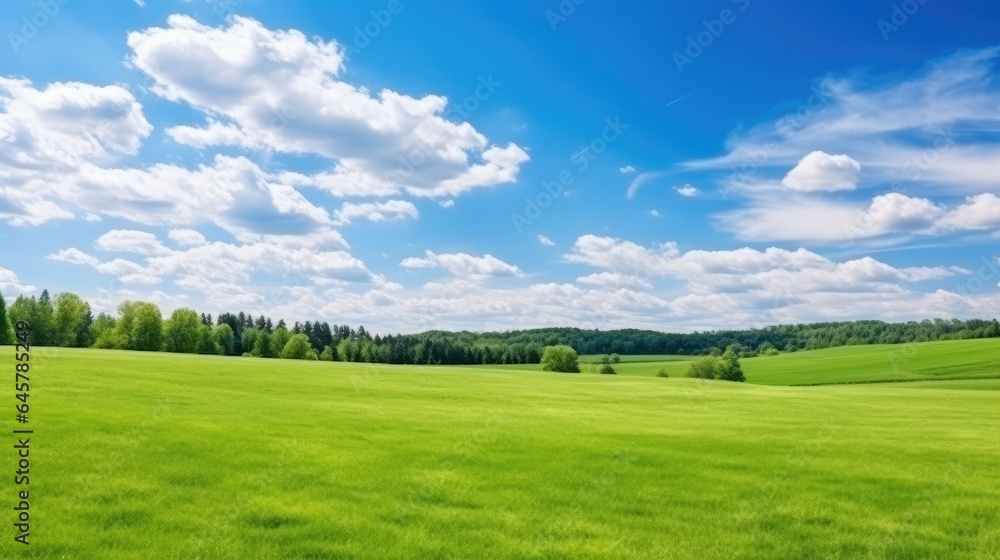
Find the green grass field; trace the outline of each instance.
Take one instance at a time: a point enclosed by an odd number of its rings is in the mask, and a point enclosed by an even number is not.
[[[513,369],[365,365],[106,351],[35,349],[32,376],[31,546],[13,543],[14,450],[7,444],[2,492],[7,517],[0,558],[134,559],[401,558],[668,558],[675,559],[842,558],[1000,558],[1000,384],[996,379],[789,387],[625,375],[565,375]],[[760,383],[855,381],[890,375],[883,370],[851,371],[858,364],[878,364],[887,349],[874,347],[796,354],[743,362],[751,380]],[[992,356],[990,344],[975,342],[920,346],[904,365],[908,373],[953,367],[958,376],[984,374],[963,365]],[[0,368],[13,372],[13,348],[0,348]],[[13,384],[9,385],[7,426],[15,427]],[[805,371],[811,355],[818,365]]]
[[[928,380],[1000,378],[1000,339],[932,342],[907,345],[892,345],[852,346],[740,360],[749,383],[772,385],[797,385]],[[677,356],[641,356],[634,360],[623,359],[622,363],[614,366],[619,375],[653,376],[663,368],[670,377],[684,377],[693,357]],[[583,372],[593,371],[589,359],[580,361]],[[533,366],[503,366],[515,368],[538,368]]]

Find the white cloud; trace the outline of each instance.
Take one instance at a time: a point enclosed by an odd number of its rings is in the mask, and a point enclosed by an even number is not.
[[[46,256],[47,259],[79,265],[84,265],[93,266],[101,262],[95,257],[85,253],[75,248],[68,248]]]
[[[649,213],[650,215],[655,218],[659,218],[660,216],[659,210],[653,209],[649,211]]]
[[[1000,199],[994,193],[986,193],[968,197],[966,203],[948,212],[935,224],[934,229],[940,231],[975,230],[979,229],[1000,228]]]
[[[861,166],[857,161],[846,155],[831,155],[821,151],[813,151],[802,158],[798,163],[782,180],[782,184],[789,189],[802,192],[855,190]]]
[[[889,193],[874,197],[868,205],[813,199],[796,198],[780,200],[771,198],[756,198],[749,207],[719,214],[716,219],[719,227],[744,239],[773,241],[788,240],[836,241],[865,239],[894,234],[932,236],[950,233],[1000,228],[1000,199],[991,193],[968,197],[965,204],[951,208],[924,198],[908,196],[900,193]]]
[[[1000,102],[1000,87],[995,66],[1000,54],[1000,46],[977,50],[966,50],[930,62],[917,71],[881,76],[852,75],[826,78],[792,110],[777,119],[733,134],[727,142],[727,153],[715,158],[686,162],[687,169],[731,169],[734,174],[730,181],[738,181],[748,166],[756,176],[777,182],[779,173],[800,161],[803,145],[826,154],[849,154],[865,171],[866,182],[897,187],[914,183],[926,184],[950,193],[957,189],[972,193],[995,188],[1000,169],[1000,146],[982,134],[1000,128],[1000,116],[995,109]],[[813,190],[831,185],[822,181],[822,174],[804,173],[802,177],[792,176],[790,189]],[[853,164],[847,161],[833,178],[842,188],[850,187]]]
[[[455,202],[452,198],[447,200],[441,201],[439,204],[442,208],[449,209],[455,206]]]
[[[190,229],[174,229],[169,231],[168,237],[178,245],[182,247],[190,247],[205,245],[207,242],[206,238],[198,231]]]
[[[702,193],[700,190],[689,184],[679,187],[674,187],[674,190],[678,192],[678,194],[684,197],[688,197],[688,198],[697,196]]]
[[[152,233],[130,230],[113,230],[104,234],[96,240],[95,245],[98,249],[111,252],[127,252],[145,255],[161,255],[170,253],[170,250],[163,246]]]
[[[14,271],[0,267],[0,292],[5,292],[4,295],[5,298],[15,295],[26,295],[34,293],[36,290],[35,286],[21,283],[18,276]]]
[[[622,174],[632,174],[636,172],[636,168],[631,165],[625,165],[627,166],[620,167],[619,170]]]
[[[336,211],[334,217],[334,223],[338,225],[346,225],[359,218],[374,222],[379,222],[392,219],[417,219],[419,215],[417,208],[410,202],[398,200],[390,200],[385,202],[375,203],[344,203],[340,210]]]
[[[436,254],[428,249],[424,258],[412,257],[404,259],[400,264],[403,268],[418,269],[441,267],[456,276],[475,277],[505,277],[512,276],[519,277],[524,275],[517,266],[509,264],[489,254],[479,257],[473,256],[465,253],[443,254]]]
[[[564,256],[568,262],[584,264],[610,272],[624,274],[647,281],[652,278],[660,277],[684,280],[692,294],[738,293],[742,292],[806,294],[813,292],[899,291],[898,283],[937,280],[954,276],[955,272],[945,267],[918,267],[896,268],[868,257],[838,263],[805,249],[791,251],[772,247],[762,251],[747,248],[725,251],[694,250],[682,253],[673,242],[647,249],[629,241],[591,235],[579,237],[570,253]]]
[[[537,239],[541,245],[546,246],[555,246],[556,244],[552,240],[545,236],[541,234],[537,235]]]
[[[297,30],[273,31],[246,17],[233,17],[225,27],[215,28],[201,24],[186,15],[169,16],[166,28],[152,28],[129,34],[130,62],[156,82],[153,92],[169,100],[189,103],[209,116],[203,127],[177,126],[166,131],[174,140],[201,148],[213,145],[238,145],[248,149],[264,149],[293,154],[316,154],[335,162],[331,171],[299,179],[338,195],[391,194],[403,191],[419,196],[453,196],[472,189],[514,182],[528,154],[516,144],[492,145],[486,137],[466,122],[454,122],[444,117],[449,100],[435,94],[417,98],[385,89],[376,94],[343,81],[345,66],[344,48],[333,41],[311,40]],[[500,87],[489,77],[485,83],[492,88]]]
[[[642,290],[648,290],[652,288],[652,284],[648,280],[616,272],[600,272],[577,278],[577,283],[586,286],[616,289],[624,288]]]

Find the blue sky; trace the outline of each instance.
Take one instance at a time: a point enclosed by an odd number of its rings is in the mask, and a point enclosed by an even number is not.
[[[591,328],[638,327],[680,331],[820,320],[994,317],[1000,305],[997,241],[1000,237],[1000,86],[998,80],[1000,7],[988,2],[864,2],[812,3],[730,0],[669,5],[599,1],[455,3],[407,0],[362,2],[124,1],[102,13],[73,0],[8,2],[0,15],[0,178],[0,289],[6,298],[71,289],[110,313],[125,299],[155,300],[167,312],[179,306],[366,325],[377,332],[413,332],[431,328],[494,329],[563,325]]]

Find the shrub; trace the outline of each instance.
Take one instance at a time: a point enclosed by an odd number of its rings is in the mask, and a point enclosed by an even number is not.
[[[543,371],[578,373],[580,372],[577,353],[573,348],[567,345],[546,346],[541,361]]]
[[[616,353],[612,353],[610,357],[610,360],[612,364],[617,364],[621,362],[620,356]]]
[[[719,368],[719,359],[712,357],[706,357],[693,362],[691,365],[688,372],[688,377],[704,379],[715,379]]]
[[[661,368],[657,374],[656,373],[656,377],[666,378],[669,377],[668,372],[667,374],[666,370]]]
[[[616,372],[611,365],[606,364],[602,366],[600,370],[600,374],[611,375],[616,375]]]
[[[744,382],[745,378],[740,365],[739,360],[735,352],[731,350],[727,350],[723,355],[720,360],[716,374],[717,378],[725,381]]]

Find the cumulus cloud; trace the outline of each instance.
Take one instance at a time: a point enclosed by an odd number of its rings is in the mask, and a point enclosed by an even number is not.
[[[75,248],[68,248],[46,256],[47,259],[73,264],[94,266],[100,262],[96,257],[85,253]]]
[[[409,257],[401,261],[400,265],[407,269],[443,268],[454,275],[469,277],[519,277],[524,275],[517,266],[509,264],[489,254],[479,257],[464,253],[436,254],[429,250],[425,252],[425,257]]]
[[[792,199],[780,200],[765,198],[756,200],[749,207],[719,214],[715,219],[719,227],[744,239],[771,241],[838,241],[874,238],[892,234],[932,236],[989,229],[1000,229],[1000,199],[991,193],[968,197],[965,203],[951,208],[926,198],[909,196],[899,193],[887,193],[873,198],[869,204],[830,201],[818,199]]]
[[[640,246],[632,242],[613,238],[586,235],[579,238],[565,258],[568,262],[584,264],[613,273],[623,274],[645,280],[658,277],[685,280],[692,294],[740,293],[754,291],[805,294],[812,292],[842,292],[899,291],[899,283],[937,280],[954,276],[955,272],[945,267],[910,267],[896,268],[868,257],[838,263],[806,249],[791,251],[772,247],[763,251],[747,248],[724,251],[694,250],[682,253],[675,243],[667,243],[649,248]]]
[[[35,286],[27,284],[23,284],[19,279],[18,275],[12,270],[0,267],[0,292],[4,292],[4,297],[9,297],[13,295],[26,295],[34,293],[36,290]]]
[[[631,165],[626,165],[619,168],[620,173],[625,174],[632,174],[636,172],[636,168]]]
[[[168,236],[173,242],[182,247],[191,247],[203,245],[207,243],[207,239],[198,231],[190,229],[174,229],[169,231]]]
[[[251,18],[235,17],[224,27],[205,26],[187,15],[170,15],[165,28],[155,27],[129,34],[130,62],[155,82],[154,92],[168,100],[188,103],[208,115],[204,126],[175,125],[166,132],[176,141],[197,147],[232,145],[295,154],[315,154],[334,162],[331,170],[312,177],[299,177],[299,181],[341,195],[394,194],[403,190],[417,196],[453,196],[472,189],[513,182],[529,155],[517,144],[495,145],[467,122],[456,122],[444,117],[449,101],[440,95],[411,96],[386,89],[374,93],[344,81],[345,51],[337,42],[308,38],[297,30],[270,30]],[[489,77],[487,86],[500,87]]]
[[[537,239],[541,245],[546,246],[555,246],[555,244],[552,240],[545,236],[541,234],[537,235]]]
[[[831,155],[821,151],[813,151],[802,158],[798,163],[782,180],[782,184],[789,189],[802,192],[855,190],[861,166],[857,161],[846,155]]]
[[[155,235],[147,232],[128,230],[113,230],[104,234],[96,240],[95,246],[103,251],[136,253],[143,255],[162,255],[172,252],[161,244]]]

